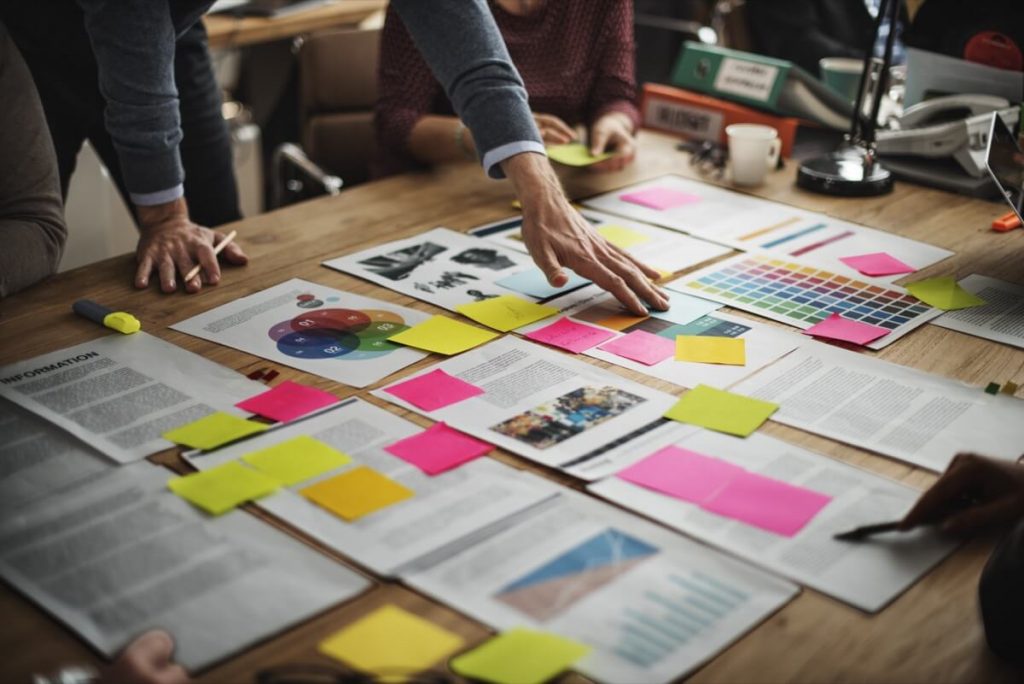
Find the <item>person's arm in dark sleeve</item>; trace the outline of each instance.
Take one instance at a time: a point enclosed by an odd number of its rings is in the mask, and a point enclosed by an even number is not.
[[[983,571],[979,587],[979,601],[986,639],[992,651],[1003,658],[1018,663],[1024,663],[1024,520],[1011,530],[996,548]]]
[[[4,103],[0,108],[0,159],[7,160],[0,172],[0,298],[13,294],[56,272],[67,236],[55,153],[41,105],[31,75],[4,26],[0,23],[0,102]]]

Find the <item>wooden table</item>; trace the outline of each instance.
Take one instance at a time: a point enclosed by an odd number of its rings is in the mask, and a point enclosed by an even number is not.
[[[264,360],[167,329],[168,325],[294,276],[436,313],[435,308],[318,265],[320,260],[443,225],[462,230],[511,215],[509,184],[488,180],[475,165],[458,165],[430,173],[398,177],[239,222],[239,240],[253,260],[249,267],[227,270],[222,284],[194,296],[133,291],[134,258],[128,254],[63,274],[0,305],[0,363],[7,363],[102,336],[102,329],[69,313],[70,301],[83,296],[135,313],[149,332],[242,372],[268,365]],[[968,543],[882,612],[871,617],[807,588],[801,595],[693,675],[697,682],[858,681],[915,682],[929,681],[992,682],[1022,681],[1024,671],[1012,669],[987,652],[976,606],[977,578],[993,543],[987,538]],[[755,193],[936,244],[956,251],[956,256],[925,271],[924,275],[979,273],[1020,283],[1024,269],[1024,230],[998,236],[987,231],[990,220],[1004,211],[1000,205],[904,184],[882,198],[844,199],[807,194],[794,186],[795,167],[790,163]],[[488,634],[480,624],[394,583],[379,583],[370,591],[199,675],[204,682],[249,681],[256,670],[285,662],[325,662],[314,650],[318,640],[385,601],[398,603],[464,635],[473,644]],[[991,381],[1024,383],[1024,351],[927,325],[880,353],[881,358],[982,386]],[[50,671],[59,663],[97,661],[77,637],[12,590],[0,586],[0,681],[26,681],[30,672]],[[692,175],[686,156],[674,150],[671,138],[643,133],[638,163],[612,176],[574,170],[563,178],[571,195],[581,197],[671,172]],[[771,422],[765,429],[771,435],[923,488],[935,479],[931,473]],[[350,388],[281,367],[282,377],[298,379],[345,396],[357,393]],[[424,425],[427,421],[359,391],[365,399]],[[678,393],[678,387],[637,374],[636,380]],[[506,453],[500,459],[524,469],[535,467]],[[156,458],[174,467],[183,467],[173,452]],[[420,369],[440,359],[430,357],[412,368]]]
[[[228,12],[204,16],[204,23],[207,30],[210,48],[231,48],[289,38],[306,32],[354,25],[387,6],[387,0],[336,0],[328,4],[274,18],[250,17],[237,17]]]

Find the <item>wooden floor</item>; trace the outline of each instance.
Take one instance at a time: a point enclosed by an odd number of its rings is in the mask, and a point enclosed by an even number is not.
[[[477,166],[459,165],[427,174],[402,176],[240,222],[234,226],[252,264],[242,269],[227,269],[221,285],[194,296],[134,292],[131,285],[135,259],[130,254],[67,273],[0,304],[0,365],[99,337],[104,330],[71,314],[70,302],[83,296],[136,314],[146,331],[242,372],[268,365],[266,361],[167,329],[170,324],[295,276],[438,314],[438,309],[320,266],[320,260],[442,225],[461,230],[512,215],[510,185],[486,179]],[[1011,669],[987,652],[977,611],[976,582],[993,543],[987,538],[968,543],[882,612],[871,617],[809,589],[692,676],[698,682],[862,681],[883,682],[1007,682],[1024,680],[1024,671]],[[991,219],[1005,212],[1001,205],[901,183],[890,196],[867,199],[840,199],[808,194],[794,187],[795,166],[790,162],[755,193],[952,249],[957,255],[914,276],[982,274],[1019,283],[1024,282],[1024,230],[1001,235],[988,231]],[[321,638],[382,603],[395,602],[477,642],[489,633],[482,625],[396,584],[379,582],[367,593],[198,675],[205,682],[250,681],[256,671],[275,664],[326,662],[314,649]],[[1024,386],[1024,352],[927,324],[878,354],[884,359],[976,385],[1012,381]],[[0,589],[0,681],[28,681],[29,675],[72,662],[97,662],[96,657],[75,635],[4,585]],[[636,165],[611,176],[576,170],[563,176],[570,195],[578,198],[670,172],[693,176],[686,154],[675,151],[672,139],[644,133]],[[773,436],[923,488],[935,479],[927,472],[771,422],[764,430]],[[350,388],[282,367],[281,374],[344,396],[358,393]],[[681,388],[614,367],[613,371],[678,394]],[[368,395],[368,389],[357,394],[425,426],[427,421]],[[498,454],[506,463],[552,474],[509,455]],[[183,468],[173,451],[155,459],[172,467]],[[432,356],[412,368],[418,369],[440,360]]]

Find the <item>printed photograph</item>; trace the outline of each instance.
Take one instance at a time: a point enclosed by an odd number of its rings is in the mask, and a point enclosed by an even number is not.
[[[507,420],[489,429],[525,443],[537,449],[545,449],[564,441],[623,413],[633,407],[643,403],[645,399],[613,387],[582,387]]]
[[[447,247],[430,242],[426,242],[400,249],[388,252],[357,262],[370,272],[395,281],[405,279],[421,265],[431,260],[437,255],[447,250]]]

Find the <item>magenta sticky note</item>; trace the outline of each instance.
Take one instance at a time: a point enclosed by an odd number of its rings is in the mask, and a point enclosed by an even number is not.
[[[443,421],[422,432],[384,447],[386,451],[414,465],[429,475],[437,475],[485,454],[494,449],[492,445],[450,428]]]
[[[847,319],[836,313],[834,313],[827,318],[802,332],[807,335],[850,342],[861,345],[866,345],[889,333],[888,329],[857,321]]]
[[[337,397],[327,392],[290,381],[285,381],[271,389],[236,404],[237,408],[280,422],[287,422],[339,401]]]
[[[433,411],[484,393],[483,389],[448,374],[441,368],[386,388],[383,390],[425,411]]]
[[[883,276],[916,272],[917,269],[884,252],[878,252],[863,255],[839,258],[841,261],[867,276]]]
[[[644,190],[620,195],[621,200],[656,210],[661,211],[700,201],[700,196],[662,187],[655,187]]]
[[[657,451],[640,461],[618,473],[619,478],[682,500],[698,504],[708,499],[723,488],[735,477],[744,473],[744,469],[725,461],[675,446],[668,446]]]
[[[703,509],[784,536],[791,537],[798,533],[815,515],[831,501],[831,497],[809,489],[745,471],[732,479],[719,491],[701,504]]]
[[[564,317],[555,322],[526,334],[525,337],[545,344],[561,348],[577,354],[587,350],[615,336],[615,332],[599,327],[579,323],[568,318]]]
[[[674,355],[675,349],[675,341],[644,331],[636,330],[601,345],[598,349],[647,365],[654,365]]]

